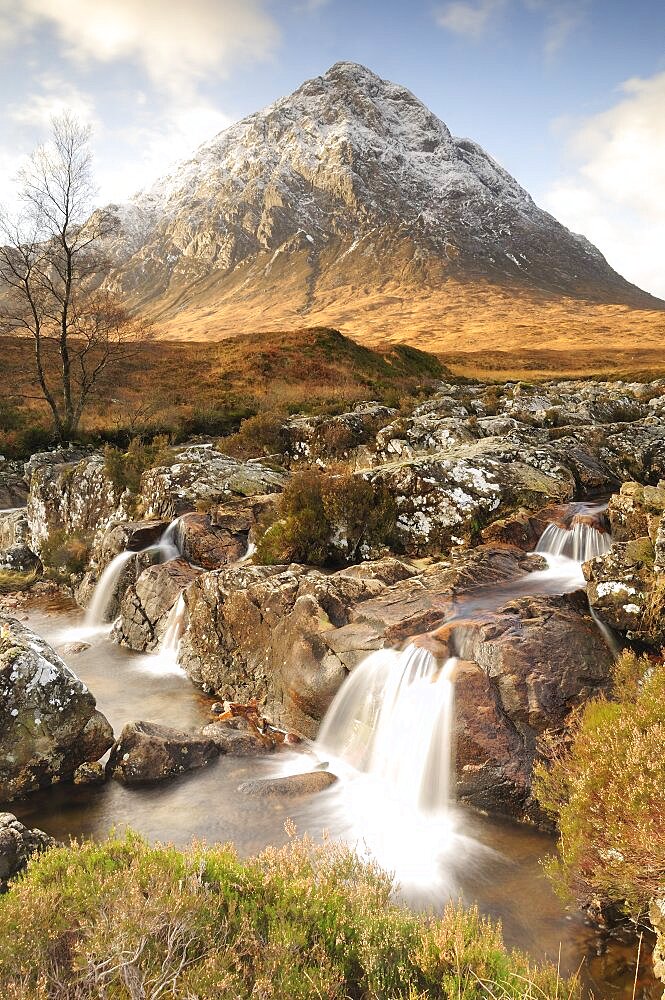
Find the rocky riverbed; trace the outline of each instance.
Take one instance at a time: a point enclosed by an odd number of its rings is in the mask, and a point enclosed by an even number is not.
[[[67,449],[35,455],[23,466],[5,462],[0,478],[14,509],[0,512],[0,566],[6,594],[0,609],[1,700],[0,786],[4,803],[32,795],[15,806],[21,817],[55,834],[99,832],[114,821],[145,825],[145,803],[163,803],[146,832],[182,840],[193,834],[240,840],[249,849],[281,838],[280,825],[290,815],[319,835],[326,824],[350,837],[347,793],[316,772],[307,748],[344,681],[368,655],[417,639],[440,660],[457,656],[454,744],[456,800],[465,807],[542,826],[548,822],[531,795],[531,774],[543,735],[564,731],[571,713],[607,687],[617,642],[658,649],[665,636],[665,383],[564,383],[495,386],[447,384],[406,414],[369,402],[337,417],[290,417],[281,429],[282,452],[242,461],[224,454],[224,441],[178,445],[143,474],[136,492],[124,488],[98,451]],[[283,524],[282,493],[304,467],[326,477],[350,476],[383,512],[383,525],[338,501],[326,508],[330,526],[324,565],[260,565],[252,555],[267,526]],[[477,839],[469,812],[450,834],[474,872],[484,870],[493,824]],[[250,791],[272,774],[274,795],[253,806]],[[75,605],[102,607],[102,621],[79,621]],[[447,856],[452,884],[438,887],[441,893],[469,886]],[[309,776],[300,786],[315,797],[289,797],[297,770]],[[299,758],[284,745],[304,738]],[[210,821],[222,796],[224,822]],[[58,584],[38,584],[42,570]],[[248,821],[257,835],[242,839]]]

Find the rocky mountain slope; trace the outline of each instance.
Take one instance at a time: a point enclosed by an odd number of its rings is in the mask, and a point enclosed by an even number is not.
[[[465,332],[474,340],[478,320],[487,335],[495,326],[502,346],[508,329],[521,342],[561,309],[569,318],[586,309],[594,327],[610,313],[619,319],[632,310],[647,310],[647,326],[662,324],[663,303],[623,280],[585,238],[570,232],[535,204],[527,192],[473,140],[454,138],[446,126],[405,88],[383,80],[361,65],[337,62],[325,75],[305,82],[295,93],[243,120],[201,147],[193,158],[124,205],[110,206],[120,225],[109,249],[113,261],[112,286],[159,321],[163,334],[195,339],[217,338],[248,329],[280,329],[324,322],[374,338],[417,339],[464,344]],[[552,342],[552,322],[542,342]],[[524,329],[514,331],[516,316]]]

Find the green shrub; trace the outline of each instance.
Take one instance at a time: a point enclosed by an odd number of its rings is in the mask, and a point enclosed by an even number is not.
[[[577,719],[568,745],[550,747],[548,766],[541,764],[536,767],[534,792],[543,807],[556,819],[560,833],[559,855],[548,862],[548,873],[559,890],[585,904],[591,897],[619,907],[636,919],[643,913],[652,895],[663,892],[665,881],[665,665],[625,652],[616,664],[613,700],[601,698],[588,703]]]
[[[108,444],[104,450],[105,472],[119,493],[127,489],[133,496],[139,493],[141,477],[143,472],[158,465],[167,463],[172,457],[172,452],[169,446],[169,439],[165,436],[155,436],[150,443],[145,443],[141,437],[132,438],[126,452]]]
[[[84,571],[89,559],[91,542],[89,537],[60,530],[50,531],[47,541],[42,546],[41,557],[46,577],[61,582],[68,582],[70,577]]]
[[[542,1000],[580,995],[575,984],[561,982],[552,966],[535,971],[521,954],[506,952],[499,929],[472,909],[450,904],[439,919],[411,913],[391,902],[391,878],[339,845],[316,846],[305,838],[241,862],[231,847],[154,848],[131,832],[122,838],[53,849],[34,861],[0,901],[0,994],[7,1000],[83,1000],[176,997],[204,1000],[345,1000],[352,997],[364,1000],[425,1000],[538,997]]]
[[[394,501],[387,490],[347,471],[308,469],[292,477],[282,495],[280,501],[257,546],[257,561],[270,565],[297,562],[313,565],[340,565],[352,563],[363,557],[363,547],[380,548],[389,544],[395,532],[396,512]]]

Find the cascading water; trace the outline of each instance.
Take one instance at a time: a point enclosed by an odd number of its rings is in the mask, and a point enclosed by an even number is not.
[[[176,518],[166,529],[158,543],[147,547],[139,552],[126,550],[115,556],[102,573],[95,587],[91,601],[86,611],[84,625],[85,629],[98,629],[107,624],[109,610],[125,567],[130,560],[141,553],[148,553],[156,555],[161,563],[178,557],[180,553],[175,538],[180,518]]]
[[[146,661],[146,665],[154,672],[162,673],[183,672],[178,665],[178,656],[181,639],[185,628],[186,608],[184,593],[181,592],[170,611],[167,619],[164,633],[157,652]]]
[[[315,747],[319,756],[327,755],[366,774],[383,786],[387,795],[413,809],[428,812],[444,812],[450,802],[454,694],[453,675],[457,660],[451,657],[441,668],[432,654],[425,649],[409,646],[401,654],[391,650],[383,650],[370,655],[351,675],[339,691],[323,721]]]
[[[84,626],[90,629],[99,628],[107,622],[108,611],[117,589],[118,584],[127,564],[138,553],[129,551],[123,551],[115,557],[106,567],[102,573],[95,587],[91,601],[86,611],[84,622]]]
[[[610,535],[587,523],[578,520],[569,528],[565,528],[552,523],[548,525],[541,536],[535,551],[541,554],[548,554],[570,558],[577,562],[582,563],[595,557],[606,553],[611,548],[611,539]]]

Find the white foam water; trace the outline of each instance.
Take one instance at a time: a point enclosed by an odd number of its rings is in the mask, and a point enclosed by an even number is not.
[[[146,663],[146,667],[156,673],[184,673],[178,664],[179,647],[185,627],[186,613],[186,605],[183,591],[181,592],[172,607],[167,618],[165,629],[158,651]]]
[[[409,646],[401,654],[389,649],[370,654],[353,672],[340,689],[324,719],[315,746],[318,756],[327,755],[370,776],[384,787],[387,794],[410,808],[431,812],[446,812],[451,798],[452,738],[454,699],[453,675],[457,660],[451,657],[441,668],[432,654],[425,649]]]
[[[596,556],[605,554],[611,547],[611,537],[608,533],[600,531],[592,525],[577,522],[569,528],[564,528],[552,523],[547,526],[540,538],[536,548],[536,552],[569,558],[580,563],[586,562]]]

